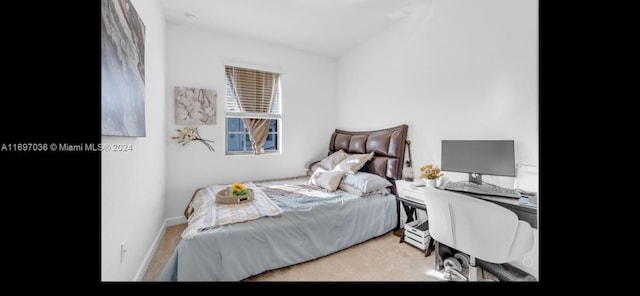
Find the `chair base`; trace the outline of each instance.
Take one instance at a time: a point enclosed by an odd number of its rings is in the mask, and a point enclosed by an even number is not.
[[[478,278],[478,268],[483,269],[490,273],[500,281],[538,281],[534,276],[518,268],[509,264],[498,264],[492,263],[471,257],[469,257],[469,269],[468,276],[462,273],[462,269],[466,267],[461,255],[469,256],[450,247],[436,241],[436,245],[435,249],[436,253],[436,270],[443,273],[446,280],[452,280],[451,270],[455,269],[459,274],[454,273],[458,277],[466,281],[483,281],[488,279]]]
[[[507,263],[503,264],[497,264],[484,261],[478,259],[478,265],[483,269],[487,271],[493,275],[501,281],[537,281],[537,279],[532,275],[518,268]]]

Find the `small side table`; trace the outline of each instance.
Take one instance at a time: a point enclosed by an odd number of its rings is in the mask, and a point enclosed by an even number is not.
[[[398,193],[397,199],[399,200],[407,215],[407,219],[404,223],[409,223],[417,219],[417,210],[422,210],[426,212],[426,207],[423,201],[422,194],[424,193],[421,191],[411,187],[412,184],[422,184],[419,182],[410,182],[402,180],[396,180],[397,191]],[[424,251],[425,257],[429,256],[435,247],[435,243],[432,238],[429,243],[426,247]],[[405,235],[403,230],[400,240],[400,244],[405,241]]]

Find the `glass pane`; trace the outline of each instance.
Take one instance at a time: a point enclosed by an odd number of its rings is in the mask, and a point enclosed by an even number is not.
[[[278,135],[276,134],[274,134],[273,143],[274,141],[273,150],[276,151],[279,149],[278,146]]]
[[[253,151],[252,144],[249,134],[246,134],[245,137],[245,151]]]
[[[267,138],[263,146],[263,149],[266,151],[273,151],[277,150],[277,134],[273,133],[269,133],[271,134],[268,134]]]
[[[243,139],[242,134],[228,134],[228,140],[227,138],[228,147],[228,151],[231,152],[236,152],[243,151]]]
[[[227,131],[232,132],[240,132],[244,131],[245,127],[243,122],[241,118],[227,118]]]
[[[249,134],[243,122],[242,118],[226,118],[227,122],[227,152],[241,152],[252,153],[253,149]],[[278,119],[270,119],[269,126],[269,131],[263,147],[264,151],[278,151]]]

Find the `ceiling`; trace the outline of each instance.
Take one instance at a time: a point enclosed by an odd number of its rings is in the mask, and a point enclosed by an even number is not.
[[[392,24],[405,17],[412,11],[429,0],[160,0],[167,20],[172,23],[190,25],[213,31],[233,34],[334,57],[338,57]],[[196,22],[188,21],[187,14],[195,16]]]

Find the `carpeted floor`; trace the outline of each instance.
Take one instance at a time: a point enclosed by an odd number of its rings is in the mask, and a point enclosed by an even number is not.
[[[425,275],[425,271],[434,267],[435,256],[433,252],[429,257],[425,257],[422,251],[406,243],[399,244],[399,238],[391,233],[387,234],[330,255],[307,262],[266,272],[249,278],[244,281],[434,281],[439,279]]]
[[[164,235],[160,242],[152,259],[143,277],[142,281],[154,281],[160,274],[173,253],[176,247],[181,240],[181,234],[187,226],[186,222],[185,224],[181,224],[167,227]]]
[[[406,243],[399,244],[399,237],[389,233],[333,254],[307,262],[262,273],[243,280],[246,281],[439,281],[437,277],[426,275],[425,272],[433,270],[435,257],[434,252],[428,257],[424,257],[424,252]],[[185,224],[168,227],[162,240],[144,276],[142,281],[153,281],[159,275],[181,239],[180,235],[187,225]]]

